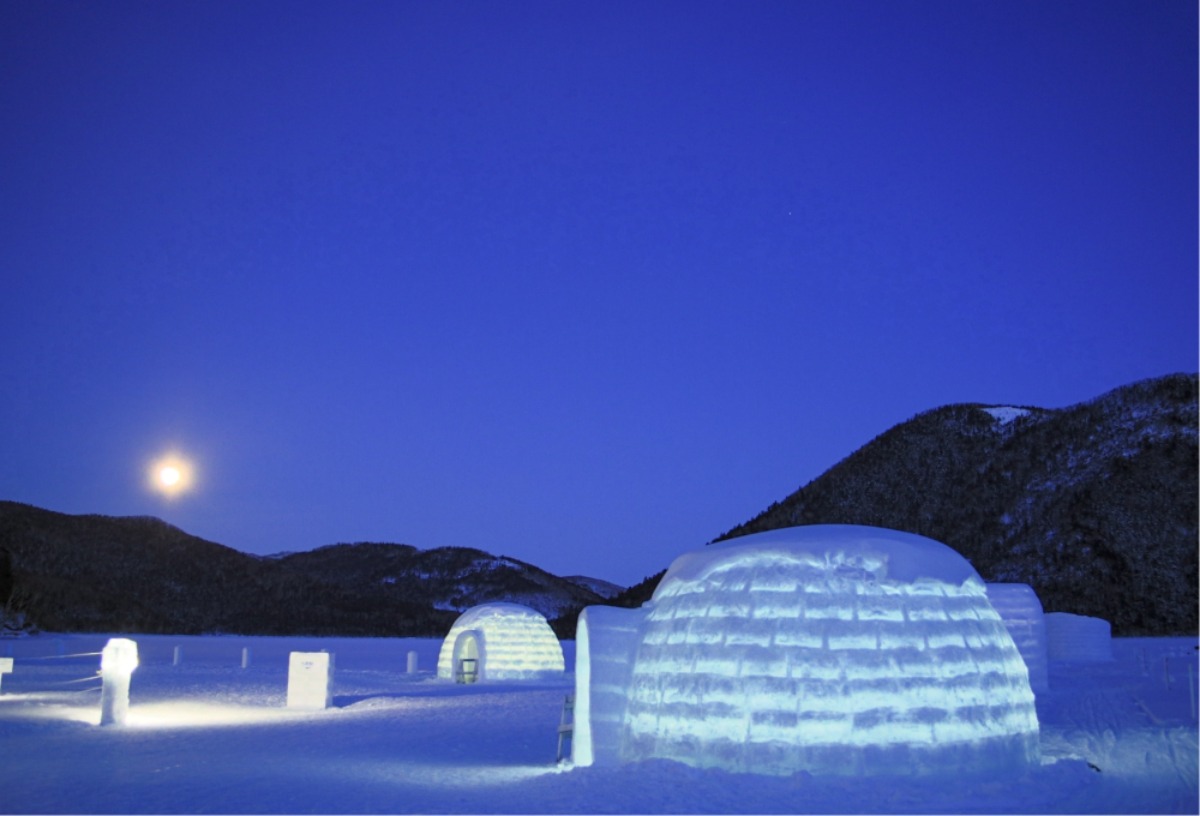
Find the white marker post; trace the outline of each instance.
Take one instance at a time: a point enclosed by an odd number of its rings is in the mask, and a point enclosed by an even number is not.
[[[108,641],[101,654],[101,672],[102,681],[100,725],[124,725],[128,713],[130,678],[133,671],[138,665],[137,643],[130,639],[116,638]]]
[[[4,657],[0,659],[0,681],[1,683],[4,675],[13,672],[13,657]]]
[[[407,673],[410,675],[415,675],[418,671],[418,653],[415,651],[409,651],[407,654]]]
[[[327,652],[290,652],[287,696],[287,708],[322,710],[330,707],[332,698],[331,691],[334,662],[333,655]]]

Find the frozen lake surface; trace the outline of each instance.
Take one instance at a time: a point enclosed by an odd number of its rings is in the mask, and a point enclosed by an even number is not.
[[[979,778],[875,778],[765,777],[696,769],[670,762],[650,761],[614,768],[573,768],[555,763],[557,728],[571,681],[461,686],[434,678],[441,640],[236,637],[129,636],[138,642],[141,664],[132,677],[128,725],[99,728],[99,652],[108,638],[101,635],[44,635],[0,642],[0,656],[14,657],[14,672],[0,677],[0,813],[1199,813],[1196,708],[1196,638],[1135,638],[1114,640],[1115,661],[1104,663],[1049,663],[1050,690],[1037,699],[1043,765],[1024,774]],[[304,712],[285,708],[290,651],[334,652],[336,665],[332,709]],[[418,652],[419,674],[406,674],[408,651]],[[568,673],[573,669],[574,642],[564,642]],[[242,668],[243,648],[249,648],[249,664]]]

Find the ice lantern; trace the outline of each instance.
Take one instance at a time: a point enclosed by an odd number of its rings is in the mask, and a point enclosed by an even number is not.
[[[124,725],[128,714],[130,681],[131,675],[138,665],[138,652],[136,642],[130,639],[117,638],[109,640],[101,653],[101,667],[100,672],[102,680],[100,725]]]
[[[508,603],[490,603],[467,610],[453,624],[442,645],[438,661],[438,677],[462,682],[526,680],[563,674],[565,663],[561,645],[544,616],[529,607]]]
[[[1039,761],[1038,723],[1026,667],[1003,621],[989,602],[982,579],[964,558],[941,543],[916,535],[870,527],[821,525],[785,529],[737,538],[678,558],[667,572],[643,614],[629,676],[620,747],[622,761],[659,758],[730,771],[786,775],[801,771],[832,775],[956,773],[1022,769]]]

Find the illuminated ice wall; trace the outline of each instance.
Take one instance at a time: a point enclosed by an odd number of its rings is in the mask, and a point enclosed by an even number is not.
[[[471,656],[477,659],[478,680],[522,680],[564,673],[565,665],[561,644],[543,615],[528,607],[506,603],[493,603],[474,607],[463,613],[452,626],[441,647],[438,663],[438,678],[451,679],[455,678],[456,648],[463,654],[464,643],[468,643]]]
[[[1042,606],[1035,592],[1029,585],[1014,583],[987,583],[986,587],[988,598],[1005,624],[1026,665],[1030,678],[1031,687],[1035,693],[1044,692],[1049,688],[1046,624]]]
[[[572,761],[578,766],[615,764],[620,761],[621,729],[625,712],[633,657],[638,643],[639,630],[643,617],[643,610],[596,606],[583,609],[578,619],[576,637],[574,730],[572,741]]]
[[[1039,759],[1038,724],[1026,667],[1002,620],[988,601],[983,582],[965,559],[943,544],[918,536],[870,527],[814,526],[772,531],[714,545],[675,560],[644,612],[623,721],[621,752],[625,760],[661,758],[733,771],[790,775],[801,770],[824,774],[919,774],[1022,768]]]

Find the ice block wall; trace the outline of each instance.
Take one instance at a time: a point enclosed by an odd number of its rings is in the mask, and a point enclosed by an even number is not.
[[[700,767],[787,775],[802,770],[825,774],[922,774],[1025,768],[1039,759],[1038,724],[1027,670],[1010,634],[987,598],[983,583],[966,560],[945,545],[918,536],[866,527],[818,526],[791,528],[736,539],[678,559],[661,582],[640,631],[622,733],[623,759],[665,758]]]
[[[1048,654],[1050,660],[1061,661],[1109,661],[1113,659],[1110,622],[1099,618],[1067,613],[1047,613],[1045,617],[1047,632]]]
[[[614,764],[619,761],[621,728],[625,713],[633,657],[638,645],[639,627],[644,615],[643,610],[593,606],[584,609],[579,616],[576,635],[574,730],[572,744],[572,761],[578,766]]]
[[[1048,655],[1047,648],[1046,622],[1041,603],[1033,589],[1029,585],[1016,583],[988,583],[986,587],[989,600],[1005,624],[1024,661],[1029,674],[1030,683],[1035,694],[1049,689],[1047,666]]]

